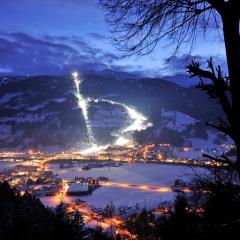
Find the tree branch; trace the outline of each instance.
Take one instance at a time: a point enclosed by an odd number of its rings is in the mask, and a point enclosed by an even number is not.
[[[229,166],[234,166],[234,163],[228,158],[224,155],[220,156],[223,158],[218,158],[207,154],[203,154],[203,157],[208,158],[217,162],[222,163],[220,164],[225,164]]]
[[[197,33],[200,30],[205,33],[210,21],[215,24],[217,29],[219,25],[213,7],[205,0],[141,0],[100,0],[100,5],[107,10],[107,20],[112,31],[116,35],[115,39],[117,47],[118,48],[125,52],[126,56],[137,54],[145,55],[153,51],[159,40],[166,37],[172,39],[176,45],[173,55],[175,55],[181,45],[186,42],[193,44]]]
[[[229,123],[231,127],[234,121],[234,116],[231,104],[228,98],[227,93],[228,92],[230,92],[230,88],[228,84],[228,79],[227,77],[223,77],[223,74],[221,70],[221,68],[222,67],[218,66],[215,71],[211,57],[209,61],[208,59],[208,66],[210,70],[211,71],[201,69],[200,67],[200,63],[192,61],[192,63],[188,66],[187,66],[190,77],[199,77],[200,81],[199,85],[197,86],[207,92],[210,97],[213,98],[217,98],[220,102],[223,109],[227,117]],[[230,131],[231,134],[230,137],[234,137],[230,127],[225,123],[226,124],[220,126],[221,129],[224,130],[225,133]],[[212,84],[205,84],[203,80],[203,79],[207,79],[211,80]],[[214,127],[218,129],[219,127],[219,126],[211,125]]]

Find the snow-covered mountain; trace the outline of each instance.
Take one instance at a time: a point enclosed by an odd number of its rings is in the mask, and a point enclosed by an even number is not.
[[[141,143],[153,142],[158,143],[170,143],[177,146],[188,145],[204,142],[211,144],[217,144],[225,139],[212,129],[206,128],[205,123],[208,119],[214,122],[219,115],[223,115],[218,105],[207,98],[204,93],[193,87],[186,88],[161,79],[141,78],[127,76],[118,78],[116,72],[112,74],[105,74],[89,73],[82,76],[81,93],[88,99],[106,99],[118,102],[134,108],[141,113],[148,117],[153,126],[141,132],[136,131],[131,134],[134,140]],[[75,88],[72,76],[59,76],[20,77],[0,77],[0,148],[27,148],[32,147],[39,148],[47,146],[69,147],[76,146],[83,146],[88,144],[88,137],[84,118],[77,101]],[[88,116],[95,138],[99,144],[106,144],[114,141],[116,132],[132,123],[126,110],[121,105],[111,104],[104,102],[90,101],[88,105]]]

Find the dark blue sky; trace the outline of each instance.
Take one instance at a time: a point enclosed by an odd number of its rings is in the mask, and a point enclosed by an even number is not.
[[[188,51],[184,46],[175,61],[169,65],[165,63],[165,59],[168,57],[172,50],[167,40],[162,41],[153,54],[140,58],[133,57],[126,59],[118,59],[119,54],[115,49],[110,40],[110,33],[104,19],[104,14],[103,10],[97,7],[97,0],[0,0],[0,48],[1,52],[0,57],[0,73],[23,74],[64,74],[74,70],[84,71],[89,70],[102,70],[107,68],[126,71],[137,71],[144,72],[147,76],[160,75],[170,75],[183,72],[186,64],[185,55]],[[208,33],[205,40],[200,38],[191,54],[194,58],[201,59],[211,56],[215,56],[220,61],[224,61],[224,49],[223,44],[216,35]]]

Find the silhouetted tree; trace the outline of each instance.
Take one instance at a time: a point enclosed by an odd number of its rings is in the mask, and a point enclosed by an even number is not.
[[[157,234],[158,234],[156,230],[156,220],[154,214],[150,211],[145,210],[147,209],[143,209],[140,213],[135,216],[128,218],[126,223],[127,227],[131,233],[136,234],[137,234],[138,238],[143,240],[152,239],[157,239]]]
[[[22,240],[52,240],[57,239],[74,240],[78,240],[82,239],[83,233],[81,226],[77,226],[70,221],[67,217],[63,209],[59,206],[55,212],[45,207],[40,201],[40,200],[29,194],[22,196],[16,191],[10,187],[8,183],[4,182],[5,183],[0,183],[0,239],[7,240],[17,239]]]
[[[100,227],[98,227],[94,230],[89,230],[89,234],[88,234],[86,239],[93,240],[110,240],[113,238],[109,238],[107,235],[107,234],[104,233],[102,228]]]
[[[179,239],[183,239],[187,240],[194,239],[194,236],[198,233],[197,229],[198,217],[194,214],[190,212],[189,213],[190,205],[188,202],[187,196],[184,195],[186,194],[180,194],[176,196],[174,204],[174,210],[171,214],[169,218],[161,225],[160,226],[159,233],[166,237],[162,238],[165,239],[172,239],[170,240]],[[162,231],[163,233],[160,232]]]
[[[190,201],[193,206],[197,206],[203,210],[202,216],[198,224],[198,228],[199,230],[198,235],[199,235],[198,239],[235,239],[240,233],[240,188],[239,179],[236,172],[230,171],[226,171],[226,169],[214,169],[211,175],[197,177],[192,183],[193,192],[190,195]]]
[[[219,65],[215,70],[212,58],[208,62],[209,70],[202,69],[199,63],[193,61],[188,67],[188,71],[192,77],[199,77],[200,81],[197,87],[207,92],[210,98],[217,99],[226,115],[226,119],[218,118],[218,124],[207,122],[206,124],[220,131],[225,135],[229,136],[234,142],[236,147],[236,160],[232,161],[226,154],[222,154],[220,157],[216,157],[206,154],[202,155],[216,161],[238,169],[240,173],[240,148],[239,119],[240,121],[239,114],[240,110],[234,107],[233,95],[235,94],[233,90],[233,86],[228,76],[224,76],[224,74]],[[208,79],[207,83],[204,79]],[[209,80],[211,81],[209,84]]]
[[[225,155],[218,159],[208,156],[212,159],[236,166],[240,171],[240,70],[240,35],[239,31],[240,11],[240,0],[138,0],[100,0],[100,4],[107,10],[107,19],[110,26],[116,36],[115,40],[119,48],[127,53],[125,55],[142,54],[147,54],[153,51],[160,40],[165,37],[171,39],[175,45],[175,50],[172,57],[176,54],[182,44],[188,42],[191,48],[199,32],[207,33],[206,30],[215,28],[219,30],[222,26],[225,44],[229,75],[228,78],[224,76],[220,66],[215,70],[211,60],[209,62],[210,71],[201,69],[199,63],[193,62],[189,67],[189,71],[192,76],[197,76],[201,78],[200,86],[206,90],[210,96],[213,96],[218,98],[227,117],[227,120],[219,119],[220,123],[217,125],[209,124],[231,137],[236,145],[237,155],[234,165]],[[202,78],[210,79],[212,83],[210,86],[203,83]]]
[[[121,240],[121,238],[119,233],[118,232],[114,238],[114,240]]]

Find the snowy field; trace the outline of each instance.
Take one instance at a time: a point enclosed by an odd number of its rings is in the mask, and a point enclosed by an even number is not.
[[[16,162],[4,161],[0,161],[0,172],[5,172],[11,169],[17,165],[21,163],[22,162]]]
[[[188,167],[172,165],[135,163],[131,164],[125,164],[119,167],[111,167],[95,168],[85,171],[78,167],[67,169],[60,169],[58,164],[48,164],[48,169],[54,172],[64,179],[72,179],[76,176],[89,177],[95,177],[103,176],[108,177],[110,182],[121,183],[136,184],[157,187],[169,187],[173,183],[175,179],[181,178],[186,180],[191,178],[194,173],[192,169]],[[162,200],[172,200],[174,196],[172,192],[157,192],[153,190],[147,190],[132,188],[126,188],[117,186],[103,186],[94,191],[92,195],[86,196],[81,196],[80,198],[88,202],[88,204],[98,207],[104,207],[111,202],[116,206],[133,206],[138,203],[147,207],[155,207]],[[55,204],[51,197],[44,197],[42,200],[44,204],[51,206]],[[195,171],[201,172],[202,170],[195,168]]]

